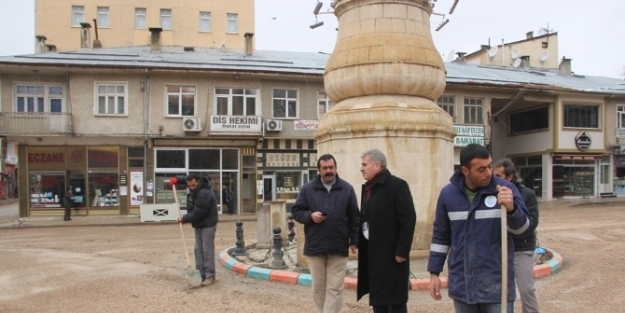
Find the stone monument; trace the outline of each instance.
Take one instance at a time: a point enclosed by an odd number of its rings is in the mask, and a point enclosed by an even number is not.
[[[315,135],[319,155],[329,152],[335,156],[341,177],[353,184],[359,195],[363,181],[360,171],[360,154],[367,149],[378,148],[387,155],[389,170],[409,183],[417,213],[417,224],[411,253],[413,257],[425,256],[429,250],[436,202],[440,189],[447,183],[453,171],[453,138],[455,134],[452,117],[434,103],[444,90],[446,77],[444,64],[432,41],[429,16],[432,12],[432,7],[428,0],[338,0],[335,4],[335,14],[339,20],[336,46],[326,65],[324,78],[325,90],[335,104],[334,108],[320,118],[318,131]]]

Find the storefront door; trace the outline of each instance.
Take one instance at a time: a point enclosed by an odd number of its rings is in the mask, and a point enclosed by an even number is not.
[[[265,202],[270,201],[275,201],[276,197],[275,192],[275,175],[263,175],[263,199]]]

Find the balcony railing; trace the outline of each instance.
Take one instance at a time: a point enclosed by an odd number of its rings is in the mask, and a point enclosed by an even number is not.
[[[51,135],[68,133],[70,128],[70,114],[64,113],[20,113],[4,112],[0,114],[0,133],[6,135],[14,135],[18,134],[33,135]]]

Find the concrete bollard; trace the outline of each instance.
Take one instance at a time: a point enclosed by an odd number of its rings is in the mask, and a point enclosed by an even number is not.
[[[239,219],[236,223],[236,244],[235,242],[236,247],[233,251],[232,254],[236,256],[245,256],[247,253],[245,246],[242,223]]]
[[[287,267],[287,266],[283,258],[284,254],[282,250],[282,243],[281,228],[276,226],[273,230],[273,250],[272,254],[273,258],[269,265],[270,268],[275,269],[283,269]]]

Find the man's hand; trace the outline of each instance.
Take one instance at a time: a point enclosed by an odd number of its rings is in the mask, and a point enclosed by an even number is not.
[[[350,252],[353,254],[357,254],[358,250],[356,246],[354,245],[350,245]]]
[[[397,263],[402,263],[406,261],[406,258],[399,256],[395,256],[395,259]]]
[[[180,217],[178,220],[178,223],[183,224],[187,223],[182,219]]]
[[[513,211],[514,210],[513,193],[511,189],[507,187],[503,186],[497,185],[497,189],[498,193],[497,198],[499,206],[500,205],[505,206],[507,212],[509,213]]]
[[[314,223],[319,223],[323,222],[326,218],[323,214],[324,213],[318,212],[312,212],[311,215],[311,219],[312,219]]]
[[[441,300],[442,298],[440,291],[440,288],[441,284],[440,279],[438,275],[431,275],[430,279],[429,288],[430,296],[435,300]]]

